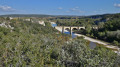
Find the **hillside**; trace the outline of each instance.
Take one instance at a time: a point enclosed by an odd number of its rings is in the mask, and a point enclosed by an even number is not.
[[[51,27],[50,23],[46,22],[46,26],[39,25],[38,23],[24,22],[26,21],[18,20],[6,20],[5,24],[14,27],[14,29],[7,28],[3,27],[0,27],[0,66],[2,67],[19,66],[24,67],[28,66],[35,67],[43,67],[47,66],[56,67],[70,67],[72,64],[72,67],[81,67],[96,66],[101,66],[112,67],[116,65],[120,65],[120,59],[118,55],[116,54],[111,50],[101,46],[97,46],[94,50],[90,49],[88,45],[88,41],[85,40],[81,37],[80,37],[73,39],[67,35],[59,33],[58,31]]]
[[[81,18],[76,17],[76,18],[67,19],[63,18],[65,19],[59,19],[61,18],[54,20],[52,21],[56,21],[59,26],[84,26],[87,28],[84,30],[77,31],[75,32],[80,33],[93,38],[98,39],[111,43],[111,45],[119,46],[120,48],[120,13],[116,13],[118,14],[110,14],[98,15],[88,16]],[[99,29],[92,29],[92,27],[96,27]]]

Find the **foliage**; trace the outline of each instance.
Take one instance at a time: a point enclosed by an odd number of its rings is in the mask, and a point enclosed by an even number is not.
[[[10,20],[11,23],[6,23],[10,25],[15,28],[13,30],[2,27],[0,27],[0,66],[3,67],[44,67],[48,66],[55,67],[70,67],[69,64],[70,64],[74,65],[71,67],[77,67],[84,66],[82,67],[91,66],[95,66],[112,67],[116,64],[118,63],[118,66],[119,64],[119,56],[113,52],[114,51],[102,47],[98,47],[93,50],[88,47],[87,45],[87,41],[82,38],[83,37],[76,39],[72,39],[68,36],[63,35],[59,33],[57,35],[58,31],[51,27],[49,23],[46,22],[46,26],[39,25],[38,23],[24,22],[26,21],[18,20],[14,20],[16,21]],[[116,58],[117,56],[118,58]],[[116,61],[117,63],[115,63]]]
[[[61,26],[63,25],[64,26],[84,26],[87,28],[83,31],[77,31],[77,33],[79,33],[89,36],[93,38],[97,38],[108,42],[113,43],[113,41],[117,41],[118,42],[118,46],[120,46],[119,42],[120,44],[120,13],[116,14],[110,14],[100,15],[90,16],[78,18],[71,19],[73,18],[69,19],[56,19],[57,21],[56,23]],[[94,29],[94,27],[97,27],[97,29]]]

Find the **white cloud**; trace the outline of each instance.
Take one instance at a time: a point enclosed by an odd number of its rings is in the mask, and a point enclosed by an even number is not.
[[[70,13],[70,11],[65,11],[68,13]]]
[[[99,9],[92,12],[95,13],[102,13],[107,11],[103,9]]]
[[[75,7],[76,9],[80,7]]]
[[[71,8],[70,11],[73,12],[84,13],[84,11],[80,10],[79,7],[74,7],[76,8]]]
[[[92,12],[97,13],[99,11],[94,11]]]
[[[114,4],[115,7],[119,7],[120,9],[120,4]]]
[[[0,11],[11,12],[9,11],[14,11],[16,10],[9,6],[0,6]]]
[[[79,10],[75,8],[72,8],[69,10],[74,11]]]
[[[64,8],[60,7],[57,9],[61,10]]]

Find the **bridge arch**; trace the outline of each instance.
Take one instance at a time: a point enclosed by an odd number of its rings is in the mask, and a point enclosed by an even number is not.
[[[72,31],[76,30],[80,30],[77,28],[72,28]]]
[[[70,31],[70,28],[64,28],[64,30]]]
[[[86,28],[81,28],[78,30],[84,30]]]

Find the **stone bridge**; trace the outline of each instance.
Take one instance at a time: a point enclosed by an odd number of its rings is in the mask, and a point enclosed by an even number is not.
[[[71,35],[74,29],[75,30],[83,30],[87,28],[84,26],[57,26],[54,28],[61,28],[62,29],[62,33],[64,33],[65,30],[69,31]],[[94,29],[98,29],[98,27],[91,27]]]
[[[71,35],[72,33],[72,31],[75,30],[81,30],[86,28],[83,26],[58,26],[56,27],[62,28],[62,33],[64,33],[64,30],[68,30],[70,33]]]

